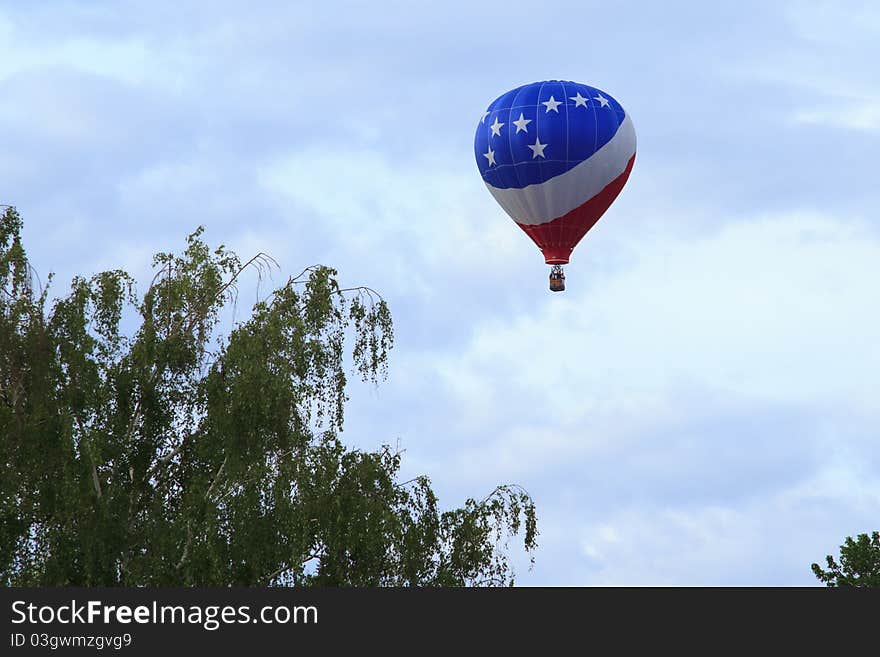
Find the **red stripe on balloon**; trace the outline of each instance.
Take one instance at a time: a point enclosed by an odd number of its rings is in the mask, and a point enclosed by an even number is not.
[[[546,264],[567,264],[573,248],[597,222],[619,194],[624,186],[631,172],[635,158],[634,153],[623,172],[596,195],[583,204],[564,215],[546,223],[535,225],[518,224],[529,236],[543,252]]]

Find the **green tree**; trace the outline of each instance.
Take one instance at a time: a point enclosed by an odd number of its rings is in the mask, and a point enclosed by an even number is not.
[[[880,586],[880,532],[874,531],[871,535],[865,534],[859,534],[855,540],[851,537],[846,537],[844,544],[840,546],[840,559],[839,563],[830,555],[826,555],[827,570],[823,570],[817,563],[813,563],[811,567],[815,576],[829,587],[873,587]]]
[[[385,302],[369,288],[341,289],[334,270],[317,265],[290,279],[223,337],[216,326],[243,270],[268,263],[262,254],[244,264],[224,246],[211,250],[195,231],[182,254],[160,253],[154,259],[156,275],[143,296],[137,296],[133,279],[121,270],[73,280],[69,294],[49,305],[46,289],[37,289],[21,240],[22,220],[14,208],[5,210],[0,229],[0,582],[15,585],[512,585],[508,548],[509,538],[521,535],[526,552],[533,554],[537,532],[534,504],[521,487],[498,486],[483,500],[468,499],[462,507],[442,512],[427,477],[398,482],[400,454],[386,447],[376,452],[349,450],[340,442],[348,372],[373,383],[384,377],[393,326]]]

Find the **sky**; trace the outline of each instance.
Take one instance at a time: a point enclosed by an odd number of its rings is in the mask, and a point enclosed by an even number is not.
[[[0,203],[15,204],[25,219],[25,245],[39,273],[54,272],[59,295],[73,275],[124,267],[146,287],[153,252],[182,249],[186,235],[203,224],[210,244],[225,243],[246,258],[264,250],[278,261],[277,284],[315,262],[335,267],[345,285],[367,285],[383,294],[393,313],[396,339],[387,381],[376,386],[351,383],[343,441],[362,450],[392,444],[404,450],[402,477],[428,474],[445,507],[484,496],[500,483],[520,484],[535,498],[541,532],[534,566],[511,544],[518,585],[816,586],[809,564],[837,551],[846,536],[880,529],[880,304],[880,194],[874,158],[880,144],[880,7],[874,2],[587,2],[313,2],[0,2]],[[622,195],[574,251],[564,294],[549,293],[542,254],[492,199],[477,171],[472,147],[476,125],[489,102],[513,87],[544,79],[571,79],[611,93],[631,115],[639,141],[635,167]],[[241,309],[259,290],[240,289]]]

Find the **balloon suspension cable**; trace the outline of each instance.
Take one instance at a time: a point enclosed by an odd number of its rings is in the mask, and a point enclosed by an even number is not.
[[[565,290],[565,275],[563,270],[563,266],[559,264],[551,265],[551,270],[549,280],[549,286],[551,291],[560,292]]]

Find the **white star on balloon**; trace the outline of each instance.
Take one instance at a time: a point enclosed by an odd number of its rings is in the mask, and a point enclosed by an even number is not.
[[[547,113],[552,110],[558,113],[558,106],[564,103],[559,102],[555,100],[554,96],[551,95],[550,99],[541,103],[545,105],[547,109],[546,110]]]
[[[488,152],[482,155],[487,158],[489,166],[494,165],[496,164],[495,159],[495,152],[491,149],[490,145]]]
[[[490,127],[493,136],[500,136],[500,129],[506,123],[499,123],[497,116],[494,122]]]
[[[527,128],[527,124],[533,121],[529,119],[525,119],[523,113],[521,112],[519,119],[513,122],[517,129],[516,131],[517,135],[520,131],[528,132]]]
[[[580,106],[587,107],[587,98],[582,97],[580,93],[578,92],[575,97],[568,97],[575,102],[575,106],[576,108]]]
[[[539,138],[536,137],[536,141],[534,145],[528,145],[529,148],[532,149],[533,153],[532,159],[539,156],[545,159],[544,150],[548,144],[541,144]]]
[[[593,98],[599,102],[601,106],[602,107],[608,107],[609,105],[608,99],[607,99],[600,94],[596,97]]]

